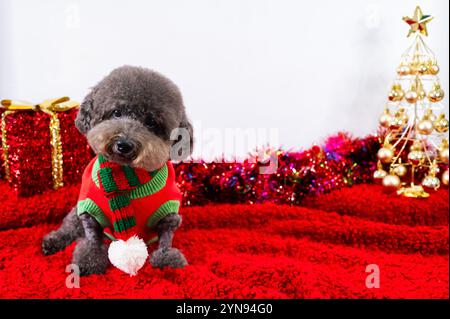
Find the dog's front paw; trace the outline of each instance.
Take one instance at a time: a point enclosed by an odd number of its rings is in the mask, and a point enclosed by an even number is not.
[[[44,255],[50,255],[55,254],[55,253],[60,251],[66,247],[65,243],[61,240],[60,235],[57,231],[52,231],[44,237],[41,245],[42,251]]]
[[[100,243],[91,242],[85,239],[83,239],[78,242],[73,254],[73,258],[72,263],[78,265],[80,271],[80,275],[83,276],[93,274],[104,274],[109,264],[108,255],[108,250],[106,246]]]
[[[150,258],[150,262],[153,267],[158,268],[172,267],[173,268],[182,268],[188,264],[184,256],[178,249],[174,248],[162,248],[155,250],[152,254]]]

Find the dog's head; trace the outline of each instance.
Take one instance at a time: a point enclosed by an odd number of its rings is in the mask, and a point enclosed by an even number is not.
[[[170,158],[179,160],[188,157],[192,151],[193,133],[192,126],[186,115],[181,94],[176,85],[170,80],[158,73],[144,68],[127,66],[123,66],[114,70],[91,90],[82,103],[75,122],[76,126],[81,133],[85,134],[91,147],[97,154],[101,154],[110,161],[152,171],[159,168]]]

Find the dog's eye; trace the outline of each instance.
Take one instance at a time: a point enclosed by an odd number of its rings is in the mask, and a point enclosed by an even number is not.
[[[122,116],[122,112],[119,110],[114,110],[113,115],[115,118],[120,118]]]
[[[156,123],[153,117],[149,116],[145,119],[145,125],[149,128],[154,128],[156,125]]]

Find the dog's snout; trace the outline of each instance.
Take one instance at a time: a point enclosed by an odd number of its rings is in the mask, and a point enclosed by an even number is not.
[[[133,148],[133,145],[127,141],[119,140],[116,144],[117,150],[119,153],[125,155],[132,152]]]
[[[120,139],[116,141],[115,146],[116,151],[121,155],[130,155],[134,150],[134,145],[131,143],[123,139]]]

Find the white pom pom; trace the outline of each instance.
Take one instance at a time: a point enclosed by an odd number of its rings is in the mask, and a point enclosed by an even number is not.
[[[110,245],[108,251],[108,256],[110,261],[114,266],[123,271],[131,276],[136,275],[139,269],[143,267],[148,257],[147,247],[144,241],[136,236],[132,236],[126,241],[121,240],[113,241]]]

